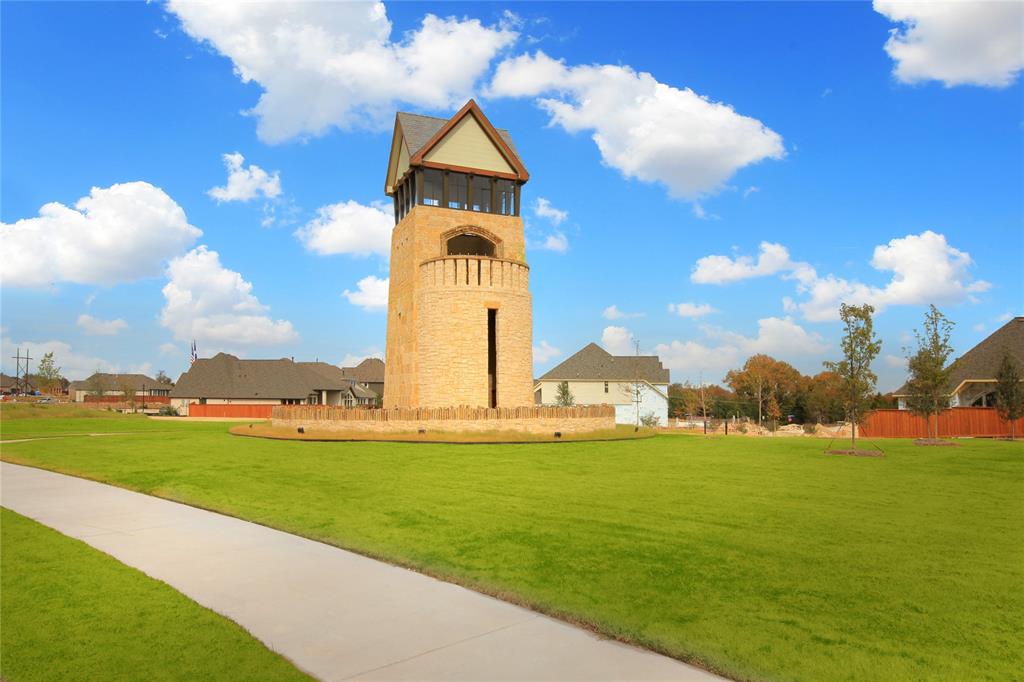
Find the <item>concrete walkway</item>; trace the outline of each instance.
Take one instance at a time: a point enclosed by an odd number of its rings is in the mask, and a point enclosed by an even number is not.
[[[199,603],[230,618],[305,671],[321,679],[434,680],[712,680],[718,677],[666,657],[597,637],[592,633],[487,596],[330,546],[236,519],[111,486],[3,462],[0,504],[88,544],[167,583]]]

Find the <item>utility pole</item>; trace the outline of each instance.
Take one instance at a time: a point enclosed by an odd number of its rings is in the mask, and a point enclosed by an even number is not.
[[[28,393],[29,385],[28,377],[31,357],[30,356],[30,351],[26,348],[26,355],[21,357],[20,348],[16,349],[16,356],[12,356],[12,359],[16,359],[15,384],[15,392]],[[24,360],[24,365],[21,364]]]

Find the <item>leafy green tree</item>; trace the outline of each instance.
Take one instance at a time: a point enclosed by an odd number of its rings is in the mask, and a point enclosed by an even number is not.
[[[814,376],[808,381],[805,399],[805,416],[818,423],[831,423],[841,420],[844,415],[843,390],[842,378],[836,372],[824,371]]]
[[[918,349],[908,357],[908,369],[910,377],[907,383],[909,396],[907,402],[909,408],[912,412],[925,418],[934,439],[938,437],[938,415],[948,406],[949,382],[952,364],[946,364],[953,352],[950,339],[954,324],[932,304],[925,316],[923,331],[914,330]]]
[[[788,414],[796,405],[806,380],[796,369],[787,363],[763,354],[750,356],[741,369],[728,372],[725,379],[727,385],[733,390],[740,401],[746,401],[756,408],[757,422],[761,423],[766,403],[770,397],[774,397],[779,406],[781,415],[783,410]]]
[[[570,389],[568,382],[564,381],[558,384],[556,396],[556,405],[563,407],[570,407],[575,405],[575,399]]]
[[[871,369],[871,364],[881,349],[881,342],[874,336],[872,315],[875,309],[870,304],[864,304],[859,306],[843,303],[840,307],[840,317],[844,324],[844,331],[841,344],[844,358],[838,362],[828,361],[823,363],[826,369],[840,376],[842,401],[846,415],[851,424],[851,449],[856,450],[856,434],[857,426],[866,411],[878,378]]]
[[[56,366],[53,352],[47,352],[40,361],[37,373],[43,388],[49,393],[53,393],[60,385],[62,379],[61,372],[61,368]]]
[[[1015,440],[1015,421],[1024,415],[1024,386],[1020,369],[1014,359],[1008,354],[1004,354],[996,377],[997,381],[996,390],[996,405],[1000,416],[1010,422],[1011,440]]]

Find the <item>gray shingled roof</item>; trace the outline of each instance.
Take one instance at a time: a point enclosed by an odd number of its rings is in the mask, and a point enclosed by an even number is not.
[[[383,383],[385,375],[385,365],[382,359],[376,358],[367,358],[354,367],[346,367],[341,369],[343,376],[364,383]]]
[[[539,381],[628,381],[640,379],[652,384],[669,384],[669,370],[663,367],[657,356],[613,356],[595,343],[591,343],[540,377]]]
[[[104,386],[104,390],[111,391],[120,390],[125,383],[129,384],[137,391],[147,388],[162,388],[167,386],[159,383],[153,378],[143,374],[115,374],[98,372],[83,380],[69,383],[69,391],[84,390],[90,390],[97,380]]]
[[[1008,354],[1024,369],[1024,317],[1015,317],[967,352],[953,363],[947,390],[951,393],[962,383],[969,380],[995,379],[1004,354]],[[904,396],[910,394],[905,383],[893,393],[898,396]]]
[[[321,362],[296,363],[288,359],[268,360],[244,360],[225,353],[220,353],[212,358],[197,360],[186,373],[182,374],[170,395],[177,398],[274,399],[303,399],[316,390],[342,390],[352,383],[343,377],[340,368]]]
[[[398,112],[397,114],[410,157],[414,156],[450,119],[440,118],[405,112]],[[496,129],[498,133],[516,156],[519,155],[508,131],[504,129]]]

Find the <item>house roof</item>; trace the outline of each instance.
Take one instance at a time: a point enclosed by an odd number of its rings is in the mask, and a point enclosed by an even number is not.
[[[385,363],[380,358],[367,358],[354,367],[349,367],[341,368],[344,377],[363,383],[383,383],[385,375]]]
[[[1003,355],[1010,355],[1020,367],[1024,367],[1024,316],[1019,316],[1012,319],[953,362],[947,390],[951,394],[966,381],[995,380]],[[909,395],[909,390],[906,383],[892,394],[900,397]]]
[[[1,373],[0,374],[0,389],[4,389],[13,388],[17,384],[18,380],[14,377]]]
[[[294,362],[290,359],[260,360],[240,359],[227,353],[219,353],[212,358],[197,360],[186,373],[182,374],[170,395],[179,398],[280,399],[304,399],[312,392],[320,390],[341,390],[347,388],[352,382],[343,376],[340,368],[321,362]]]
[[[591,343],[540,377],[539,381],[632,381],[638,379],[654,384],[669,384],[669,370],[663,367],[657,356],[613,356],[595,343]]]
[[[471,119],[488,139],[508,172],[500,171],[487,165],[475,166],[471,172],[525,182],[529,180],[529,173],[522,161],[508,131],[494,127],[475,101],[471,99],[449,119],[397,111],[385,182],[385,194],[392,194],[395,186],[411,167],[425,167],[462,172],[470,170],[467,166],[457,163],[447,163],[429,158],[435,149],[439,149],[449,138],[454,139],[463,123]]]
[[[121,374],[97,372],[84,380],[69,383],[69,391],[80,390],[89,390],[98,382],[102,384],[107,391],[117,391],[127,384],[137,391],[147,388],[158,388],[162,386],[156,379],[143,374]]]
[[[403,134],[409,156],[413,157],[447,124],[450,119],[441,118],[405,112],[397,112],[397,118]],[[508,130],[495,128],[495,130],[514,154],[519,155]]]

